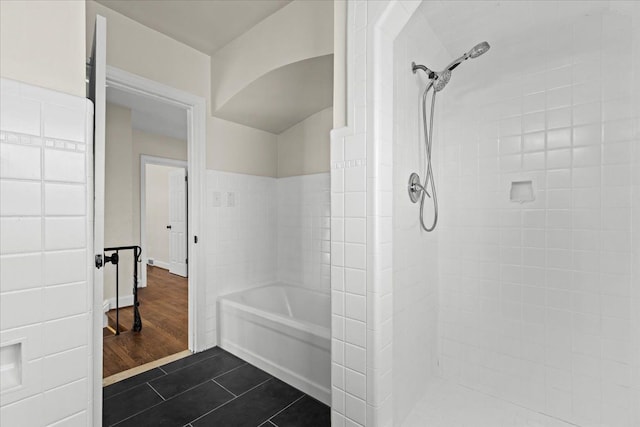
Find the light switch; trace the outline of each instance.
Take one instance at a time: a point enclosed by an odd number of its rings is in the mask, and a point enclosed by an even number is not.
[[[235,193],[233,192],[228,192],[227,195],[227,206],[230,207],[235,207],[236,202],[235,199]]]

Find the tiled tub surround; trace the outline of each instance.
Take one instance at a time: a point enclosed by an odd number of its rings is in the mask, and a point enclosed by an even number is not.
[[[310,287],[321,292],[329,293],[328,272],[329,220],[328,215],[329,189],[329,173],[282,178],[276,178],[207,170],[206,203],[207,227],[206,235],[208,259],[207,270],[207,347],[216,344],[216,301],[219,296],[280,281],[290,285]]]
[[[85,99],[2,79],[0,94],[0,345],[4,347],[9,343],[21,342],[21,386],[1,391],[0,424],[4,426],[85,425],[90,425],[91,359],[90,330],[92,297],[89,270],[92,224],[88,218],[87,189],[91,167],[91,124],[93,107]],[[2,364],[8,363],[3,350]]]
[[[329,408],[323,404],[240,359],[217,347],[210,349],[159,367],[104,388],[103,426],[107,427],[115,425],[120,426],[181,427],[186,425],[195,427],[200,426],[292,427],[296,426],[321,427],[329,426]]]
[[[330,286],[330,198],[329,173],[318,173],[309,175],[297,176],[277,179],[277,246],[278,266],[277,274],[279,283],[299,284],[328,294]]]

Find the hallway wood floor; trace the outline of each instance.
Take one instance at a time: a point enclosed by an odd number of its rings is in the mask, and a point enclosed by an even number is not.
[[[103,378],[165,357],[186,350],[188,346],[188,280],[158,267],[147,266],[147,287],[139,289],[140,312],[142,321],[142,330],[137,333],[130,330],[133,322],[133,307],[127,307],[120,310],[120,322],[125,331],[118,336],[105,332],[103,340]],[[108,312],[109,324],[115,328],[115,310]]]

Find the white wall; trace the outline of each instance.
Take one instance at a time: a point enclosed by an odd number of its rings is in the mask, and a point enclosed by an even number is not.
[[[635,132],[636,142],[633,146],[633,182],[632,237],[632,283],[640,283],[640,143],[638,143],[639,129],[636,124]],[[640,93],[640,71],[640,26],[637,24],[640,19],[640,7],[636,4],[636,8],[633,14],[633,50],[634,54],[633,63],[634,76],[632,88],[634,93]],[[632,318],[632,327],[637,332],[640,328],[640,287],[636,285],[632,290],[632,304],[631,308]],[[632,397],[637,402],[640,397],[640,368],[637,363],[635,367],[632,371],[632,382],[635,388]],[[636,117],[640,116],[640,98],[635,97],[633,101],[633,112]],[[636,405],[635,414],[635,422],[640,421],[640,405]],[[638,360],[637,354],[640,354],[640,343],[636,340],[635,348],[636,360]]]
[[[272,178],[208,170],[205,190],[206,198],[204,206],[207,223],[205,237],[208,242],[207,249],[207,277],[206,346],[216,343],[216,330],[217,296],[270,283],[277,279],[277,230],[276,179]]]
[[[334,47],[334,80],[333,97],[334,101],[333,118],[333,128],[337,129],[346,126],[347,116],[347,0],[334,0],[334,35],[333,39]]]
[[[349,124],[351,128],[345,132],[335,132],[332,138],[332,200],[342,201],[350,194],[343,189],[343,172],[340,170],[342,156],[346,154],[349,139],[357,140],[358,137],[364,136],[367,142],[367,155],[372,154],[375,162],[367,163],[367,178],[368,178],[366,198],[369,205],[367,223],[373,224],[371,232],[367,235],[367,242],[371,239],[371,246],[366,248],[370,256],[367,257],[368,270],[366,287],[374,291],[367,294],[367,311],[369,315],[366,326],[370,333],[367,335],[366,347],[368,350],[364,362],[373,367],[367,370],[367,425],[393,425],[394,421],[390,415],[387,403],[391,382],[382,367],[387,367],[389,359],[387,353],[388,328],[386,326],[389,309],[385,302],[389,277],[386,268],[392,264],[388,261],[388,239],[391,237],[385,221],[388,212],[385,207],[391,205],[386,197],[390,180],[386,162],[393,139],[389,107],[395,89],[393,79],[387,78],[394,71],[388,66],[391,56],[387,52],[390,52],[394,35],[411,15],[415,6],[410,2],[359,2],[350,6],[349,31],[350,40],[356,40],[352,52],[356,52],[354,56],[349,57],[349,70],[357,70],[349,76],[350,95],[349,112],[353,111],[354,122]],[[478,154],[480,148],[488,149],[485,143],[477,146],[477,151],[473,145],[479,142],[473,138],[483,134],[459,135],[465,131],[461,124],[471,123],[473,127],[495,120],[490,118],[495,112],[491,107],[484,104],[487,99],[497,100],[495,97],[504,97],[509,91],[515,91],[515,97],[522,96],[522,90],[531,87],[522,83],[507,88],[499,95],[495,93],[496,87],[490,87],[489,90],[469,97],[480,101],[467,103],[469,98],[463,98],[455,110],[458,115],[450,117],[456,120],[457,127],[450,123],[449,131],[457,131],[455,136],[464,136],[464,139],[453,138],[452,133],[447,140],[454,140],[454,146],[468,146],[468,149],[461,149],[452,153],[442,153],[445,156],[442,166],[448,173],[446,177],[440,178],[440,182],[447,181],[456,187],[449,188],[450,196],[462,202],[455,209],[449,209],[449,220],[459,223],[458,221],[467,221],[465,226],[457,229],[457,233],[447,236],[449,239],[442,238],[441,242],[447,241],[457,245],[456,260],[464,262],[457,264],[456,274],[466,275],[468,267],[477,273],[473,280],[462,280],[452,283],[443,281],[440,273],[440,282],[443,289],[452,290],[453,293],[464,288],[474,292],[472,296],[459,295],[458,298],[452,298],[448,303],[461,304],[460,310],[451,311],[440,318],[445,323],[454,318],[460,322],[452,330],[458,337],[463,336],[470,340],[475,338],[474,343],[479,345],[497,345],[504,352],[505,347],[513,345],[504,336],[497,337],[497,330],[503,331],[509,338],[514,336],[529,338],[541,335],[530,329],[520,331],[513,327],[513,324],[502,319],[500,323],[493,322],[494,329],[482,335],[471,329],[476,326],[475,310],[503,314],[502,307],[495,305],[488,307],[483,300],[481,304],[475,293],[482,290],[476,288],[478,276],[495,275],[496,267],[482,260],[496,256],[495,252],[483,252],[480,248],[473,248],[468,245],[470,238],[472,244],[492,244],[487,242],[498,234],[498,242],[501,242],[504,235],[507,240],[515,234],[505,229],[504,234],[495,230],[500,225],[491,228],[474,228],[480,221],[490,221],[490,217],[477,209],[488,202],[485,193],[470,201],[467,201],[474,191],[481,189],[495,181],[477,181],[484,175],[478,173],[480,165],[485,165]],[[607,421],[611,425],[634,425],[638,423],[638,404],[630,409],[636,413],[630,424],[628,418],[625,420],[624,417],[629,415],[629,410],[620,410],[620,407],[629,403],[637,402],[638,393],[637,359],[638,347],[635,339],[631,337],[628,340],[616,341],[615,335],[619,333],[625,334],[628,332],[634,333],[638,330],[639,320],[635,314],[638,311],[635,309],[637,299],[625,299],[630,304],[631,319],[620,321],[620,318],[615,320],[600,313],[597,315],[598,321],[593,323],[592,326],[598,326],[599,330],[595,337],[576,341],[572,337],[567,341],[571,343],[572,349],[580,347],[580,352],[585,352],[592,343],[592,348],[610,357],[614,352],[627,358],[630,354],[634,359],[631,362],[622,364],[611,363],[613,360],[605,360],[605,357],[590,364],[589,360],[578,355],[570,355],[571,375],[553,377],[556,381],[547,383],[552,387],[557,387],[559,384],[570,385],[573,395],[567,399],[567,395],[549,394],[549,403],[574,407],[580,404],[580,411],[591,410],[591,415],[598,414],[611,420],[617,417],[614,421]],[[471,352],[470,348],[465,348],[466,351],[443,344],[440,347],[444,354],[454,352],[466,358],[460,360],[464,362],[457,364],[462,374],[478,374],[470,379],[480,382],[486,380],[491,382],[492,386],[503,390],[507,389],[513,392],[511,399],[522,399],[523,395],[519,391],[525,390],[537,392],[539,389],[514,388],[514,383],[509,381],[511,378],[506,375],[493,375],[498,369],[511,368],[510,375],[515,373],[516,375],[531,372],[526,369],[531,365],[513,363],[513,360],[503,354],[498,359],[484,357],[486,352]],[[341,394],[347,383],[344,381],[344,368],[347,353],[345,350],[347,339],[342,334],[343,329],[333,327],[333,396],[339,396],[338,402],[332,406],[334,422],[345,422],[345,417],[363,424],[355,415],[360,415],[358,403],[350,393]],[[634,58],[632,61],[615,62],[613,49],[601,56],[598,53],[590,59],[612,59],[614,63],[625,64],[615,79],[603,79],[601,84],[606,85],[608,96],[614,95],[624,98],[623,93],[628,94],[629,88],[637,89],[637,76],[626,82],[628,85],[620,84],[617,78],[619,75],[623,82],[636,74],[633,70],[629,73],[629,64],[637,64],[638,60]],[[612,47],[616,38],[613,34],[605,31],[605,38],[600,40],[598,26],[592,23],[581,27],[577,33],[577,40],[582,42],[580,52],[587,45],[601,46],[601,41],[608,41],[603,44],[606,46],[609,41]],[[628,46],[629,35],[623,35],[628,23],[617,22],[608,28],[622,28],[623,31],[615,33],[622,36],[620,49],[615,52],[628,55],[632,52],[638,52],[638,45]],[[611,3],[611,8],[626,10],[618,16],[637,16],[637,3]],[[571,314],[571,325],[581,334],[587,331],[582,328],[590,326],[579,313]],[[341,264],[335,254],[343,254],[344,245],[332,243],[332,274],[334,269],[340,271]],[[550,336],[556,333],[562,333],[563,325],[567,323],[560,321],[560,327],[555,327],[555,320],[562,320],[552,316],[548,327],[542,333],[549,333]],[[572,71],[577,70],[582,79],[591,72],[604,69],[598,64],[595,67],[576,65]],[[333,300],[336,301],[336,296],[349,295],[342,292],[348,283],[332,280]],[[592,369],[600,375],[600,379],[594,382],[584,382],[580,377],[586,368]],[[334,325],[341,320],[340,315],[349,307],[344,299],[334,310]],[[598,283],[602,283],[600,277],[610,278],[608,275],[602,275],[601,264],[612,261],[599,259],[591,262],[591,268],[598,268]],[[543,56],[537,61],[536,70],[543,74],[552,70]],[[550,38],[547,40],[547,46],[560,47],[567,46],[560,40],[551,37],[552,33],[539,32]],[[477,364],[496,362],[492,373],[488,369],[477,370],[469,364],[472,361]],[[499,161],[498,143],[492,143],[493,158],[487,160],[491,165]],[[537,80],[538,84],[542,81],[544,85],[548,81],[553,85],[562,79],[561,75],[550,73],[551,79]],[[366,135],[359,135],[358,125],[363,121],[359,120],[359,116],[372,126],[366,128]],[[344,213],[332,208],[332,222],[338,223]],[[571,249],[571,262],[576,254],[576,260],[583,260],[584,251]],[[529,356],[542,354],[528,347],[521,347],[522,354]],[[555,256],[561,253],[551,250],[546,258],[556,263],[562,258]],[[603,400],[585,404],[585,399],[597,393]],[[640,283],[632,275],[630,285],[630,292],[637,294],[635,283]],[[446,271],[454,272],[453,266],[440,263],[441,272],[446,267]],[[635,130],[627,135],[633,135],[632,147],[637,145],[637,132]],[[446,248],[447,259],[453,259],[454,248]],[[506,54],[518,51],[518,46],[505,47]],[[628,386],[610,384],[613,382],[626,380],[631,382]],[[462,163],[447,163],[448,156],[457,155],[454,157]],[[630,102],[636,115],[639,110],[637,100]],[[452,182],[452,176],[465,176],[464,181]],[[570,216],[569,222],[584,220],[578,215]],[[618,404],[612,405],[611,396],[616,395],[620,399]],[[604,298],[595,303],[599,310],[604,307]],[[446,226],[448,226],[443,218],[440,231],[442,237]],[[626,129],[617,125],[608,127],[610,131]],[[581,288],[571,289],[569,292],[576,292],[575,296],[581,296]],[[587,89],[581,94],[606,93]],[[574,204],[574,189],[572,187],[569,200],[571,204]],[[584,277],[580,271],[571,275],[571,284],[574,277]],[[553,7],[562,7],[573,3],[553,3]],[[468,106],[473,111],[464,111],[471,115],[467,116],[459,113]],[[473,214],[458,208],[461,206],[473,209]],[[557,237],[553,233],[544,233],[545,242],[549,235],[553,238]],[[514,294],[504,293],[506,303]],[[567,31],[566,26],[561,29],[561,33],[572,34],[572,31]],[[637,250],[635,254],[636,258],[629,261],[633,265],[637,265]],[[496,199],[491,202],[493,207],[502,204]],[[533,99],[527,99],[527,105],[536,105]],[[505,315],[517,313],[517,311],[506,310]],[[600,164],[603,171],[608,169],[606,163]],[[562,197],[554,198],[554,204],[562,200]],[[580,111],[580,115],[584,119],[586,110]],[[604,340],[601,339],[603,333],[610,336]],[[601,375],[605,368],[608,370],[607,376]],[[634,17],[632,28],[636,28],[636,18]],[[456,69],[456,78],[463,77]],[[466,85],[467,90],[477,79]],[[610,300],[607,303],[607,310],[611,310]],[[544,105],[546,126],[547,107]],[[352,403],[351,415],[349,414],[349,403]],[[609,205],[602,205],[604,213]],[[337,275],[340,279],[346,279],[342,274]],[[366,96],[362,94],[362,89],[366,88]],[[621,226],[616,220],[609,223],[617,223],[615,226]],[[333,183],[340,181],[340,185],[336,187]],[[503,187],[499,191],[503,195],[505,191]],[[545,205],[544,221],[547,221]],[[599,229],[597,234],[608,230]],[[577,159],[572,151],[572,160]],[[577,156],[580,162],[586,159]],[[634,42],[639,39],[635,33]],[[554,314],[554,308],[547,311]],[[547,381],[546,374],[540,374]],[[450,89],[455,85],[446,90],[455,95]],[[519,104],[509,104],[509,108]],[[544,202],[547,202],[547,194],[545,194]],[[498,288],[498,296],[503,289]],[[623,255],[623,262],[626,262],[626,256]],[[594,193],[603,195],[604,191]],[[558,120],[558,116],[553,116],[554,120]],[[586,35],[582,29],[588,30]],[[441,208],[441,216],[445,209]],[[581,19],[587,19],[584,14]],[[612,70],[607,64],[607,70]],[[606,103],[601,103],[604,109]],[[604,179],[604,173],[599,176]],[[498,222],[503,220],[498,216]],[[579,300],[581,305],[585,300]],[[558,339],[549,342],[559,342]],[[521,77],[524,70],[520,70]],[[568,105],[572,105],[573,98]],[[554,221],[561,217],[554,217]],[[620,311],[621,314],[629,311]],[[440,190],[441,195],[445,190]],[[472,114],[483,114],[482,116]],[[632,120],[637,123],[637,119]],[[583,208],[576,209],[582,211]]]
[[[105,247],[140,245],[140,160],[142,154],[170,159],[187,161],[187,145],[186,141],[136,130],[132,128],[130,109],[113,104],[107,104],[106,127],[106,152],[105,169],[106,173],[105,194]],[[130,285],[133,272],[133,259],[131,251],[120,252],[121,260],[120,267],[120,295],[122,304],[131,302],[132,289]],[[104,293],[105,299],[115,299],[115,267],[109,264],[105,267]]]
[[[210,57],[159,32],[155,31],[93,1],[86,2],[87,40],[91,40],[95,15],[99,14],[107,18],[107,61],[109,65],[196,95],[205,99],[210,113],[211,109],[210,97],[211,67]],[[207,168],[266,176],[277,176],[277,162],[274,135],[209,116],[207,120]]]
[[[440,124],[443,133],[440,190],[441,221],[440,240],[440,360],[443,375],[458,382],[579,425],[636,426],[640,421],[638,401],[639,377],[638,300],[640,281],[631,274],[635,263],[632,218],[637,207],[632,202],[633,147],[640,143],[637,127],[639,112],[636,93],[632,92],[638,60],[637,27],[640,15],[636,4],[635,14],[609,7],[569,22],[557,33],[540,21],[541,46],[560,46],[565,50],[560,61],[541,47],[537,54],[537,69],[521,68],[516,75],[502,75],[488,86],[469,91],[463,97],[448,94]],[[522,204],[508,202],[511,181],[532,179],[536,201]],[[499,65],[518,45],[506,45],[485,59]]]
[[[432,64],[447,63],[450,56],[431,31],[429,25],[420,14],[416,14],[394,41],[394,127],[393,150],[393,281],[394,285],[393,308],[393,397],[394,424],[400,425],[420,398],[426,384],[437,375],[437,363],[438,259],[438,243],[440,236],[439,230],[429,233],[421,230],[419,222],[419,204],[412,204],[407,193],[408,176],[413,172],[418,173],[423,181],[425,176],[425,153],[420,116],[421,110],[419,101],[426,81],[424,74],[412,74],[409,66],[413,60],[421,64]],[[429,225],[433,215],[431,199],[425,201],[425,223]],[[440,147],[441,141],[437,132],[435,146]],[[436,123],[440,121],[441,115],[436,115]],[[438,176],[440,171],[436,169],[434,173]],[[431,43],[424,43],[425,37]]]
[[[169,176],[170,172],[178,170],[179,168],[161,165],[148,164],[146,167],[146,173],[145,180],[146,186],[145,190],[146,208],[146,245],[147,257],[153,259],[158,266],[167,268],[170,260],[169,251],[169,231],[166,227],[169,223]]]
[[[112,104],[107,104],[105,138],[105,179],[104,244],[105,248],[134,245],[133,222],[133,148],[131,118],[131,110]],[[132,251],[124,251],[120,253],[119,274],[119,295],[122,305],[127,301],[131,304],[133,268],[133,256]],[[104,268],[104,299],[112,300],[115,308],[116,282],[116,266],[107,263]]]
[[[0,313],[0,345],[22,341],[22,387],[1,393],[0,425],[52,425],[57,422],[79,425],[90,425],[91,378],[88,373],[92,367],[90,337],[92,289],[90,276],[92,224],[88,217],[87,189],[91,165],[91,108],[86,99],[2,79],[0,93]],[[2,365],[7,362],[3,353]]]
[[[207,168],[223,171],[249,174],[253,175],[273,177],[277,176],[277,136],[268,132],[218,118],[210,117],[207,128],[208,139],[207,156]]]
[[[211,61],[212,103],[212,111],[216,110],[227,102],[232,96],[264,74],[288,64],[333,53],[333,1],[307,1],[296,0],[266,18],[219,50],[214,54]]]
[[[277,203],[277,277],[280,282],[307,287],[327,293],[330,291],[330,188],[328,172],[310,175],[299,176],[277,179],[276,183]]]
[[[284,177],[328,172],[329,166],[330,133],[333,119],[332,108],[327,108],[316,113],[286,130],[277,136],[277,177]]]
[[[0,90],[0,187],[0,345],[17,340],[23,340],[23,388],[13,392],[3,392],[0,401],[0,425],[50,425],[57,422],[88,426],[91,422],[92,378],[88,373],[92,366],[90,338],[92,289],[90,276],[92,231],[87,218],[87,187],[91,148],[91,129],[87,115],[92,109],[85,100],[85,74],[84,1],[15,1],[0,3],[0,74],[3,78]],[[4,79],[15,79],[29,84],[18,84]]]
[[[133,172],[132,170],[133,184],[132,200],[133,206],[133,240],[136,244],[140,244],[140,181],[141,177],[140,166],[140,160],[142,155],[147,155],[175,160],[187,161],[187,144],[186,140],[175,139],[170,137],[149,133],[135,129],[134,128],[132,133],[133,143]]]
[[[82,97],[85,97],[85,64],[86,60],[85,51],[85,7],[83,1],[45,1],[0,1],[0,76]],[[91,37],[88,49],[91,49]]]

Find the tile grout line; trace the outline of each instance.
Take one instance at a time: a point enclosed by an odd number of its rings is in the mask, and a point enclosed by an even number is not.
[[[146,384],[160,397],[161,397],[163,401],[164,401],[168,400],[166,399],[151,385],[148,381]]]
[[[163,398],[163,401],[143,409],[143,410],[137,412],[118,422],[113,424],[114,426],[121,423],[142,413],[155,407],[160,405],[164,402],[169,401],[175,398],[204,384],[209,381],[213,381],[213,379],[209,379],[205,381],[187,389],[179,393],[172,396],[165,400],[164,399],[155,389],[153,390],[162,398]],[[229,371],[227,372],[231,372],[233,370],[237,369],[238,367]],[[225,402],[225,404],[235,399],[235,398],[227,402]],[[144,384],[140,384],[140,385],[147,384],[149,383],[142,383]],[[246,363],[242,365],[241,366],[247,365],[246,364]],[[217,409],[218,407],[214,408]],[[151,386],[150,383],[149,386]]]
[[[304,392],[301,396],[286,406],[275,414],[266,420],[277,426],[274,422],[270,421],[274,418],[299,401],[307,395]]]
[[[131,390],[135,388],[150,382],[163,377],[167,374],[163,374],[165,375],[160,375],[156,377],[152,378],[145,382],[143,382],[127,388],[122,391],[119,392],[112,395],[107,398],[103,397],[103,401],[105,401],[111,399]],[[111,385],[118,384],[119,383],[115,383]],[[104,387],[103,389],[103,394],[104,392]],[[135,377],[130,377],[133,378]],[[122,380],[125,381],[127,380]]]
[[[169,375],[179,371],[185,368],[193,366],[198,363],[203,362],[217,356],[216,355],[209,358],[194,363],[175,370],[168,373],[159,367],[165,374],[152,378],[146,382],[149,383],[158,379]],[[135,385],[113,395],[105,399],[103,397],[103,401],[110,399],[131,390],[146,383],[144,382],[139,384]],[[243,364],[222,373],[212,378],[217,378],[221,376],[231,372],[247,364],[248,363],[243,361]],[[176,396],[190,390],[195,387],[205,383],[210,380],[208,379],[180,393],[176,394]],[[118,384],[117,382],[113,384]]]
[[[234,401],[240,397],[244,395],[258,387],[266,383],[274,378],[275,377],[271,377],[266,380],[244,392],[240,394],[234,398],[220,405],[219,405],[206,413],[195,419],[190,422],[193,423],[217,410],[222,407]]]
[[[244,362],[244,363],[240,365],[222,373],[211,378],[211,380],[214,380],[234,371],[238,369],[247,365],[249,363]]]
[[[168,363],[159,367],[158,368],[162,370],[168,375],[179,371],[186,368],[191,367],[199,363],[204,362],[217,357],[224,354],[224,352],[220,352],[218,353],[213,355],[202,359],[203,360],[196,361],[192,363],[186,364],[186,365],[171,371],[165,371],[162,367],[162,366],[166,366],[179,361],[182,360],[188,359],[190,356]],[[191,355],[191,356],[195,356],[199,353],[195,353]]]
[[[212,381],[217,385],[219,386],[226,391],[232,395],[233,395],[235,399],[237,396],[236,394],[232,392],[222,385],[213,379],[210,381]]]

